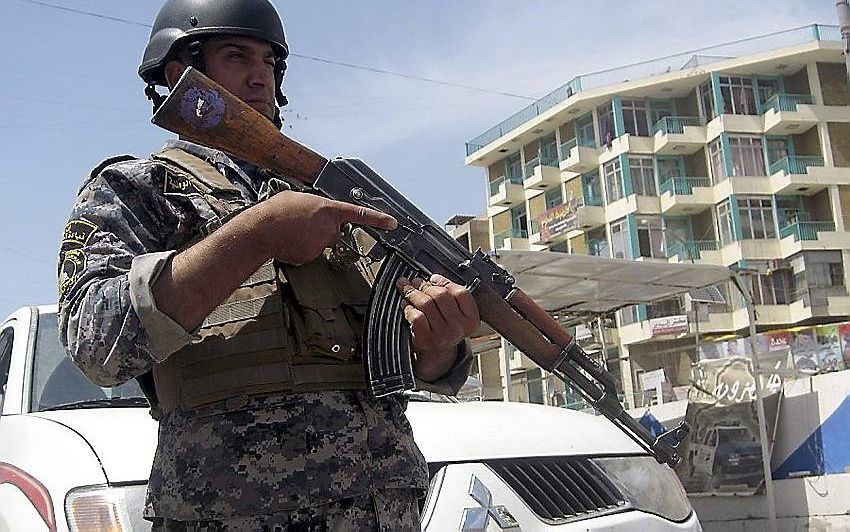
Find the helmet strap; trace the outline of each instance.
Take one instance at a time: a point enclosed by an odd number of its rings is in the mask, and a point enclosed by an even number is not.
[[[156,113],[157,111],[165,101],[167,97],[157,92],[156,87],[154,83],[149,83],[145,89],[145,94],[149,100],[151,100],[153,107],[153,113]]]

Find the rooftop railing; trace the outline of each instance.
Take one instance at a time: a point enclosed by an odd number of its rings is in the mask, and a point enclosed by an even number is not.
[[[630,81],[648,78],[673,72],[703,67],[709,63],[785,47],[816,41],[843,41],[838,26],[814,24],[799,27],[697,49],[610,69],[595,72],[578,76],[509,117],[466,143],[466,155],[471,155],[502,136],[528,122],[541,114],[580,92]]]
[[[771,164],[769,170],[770,175],[781,171],[785,174],[797,174],[799,175],[808,173],[808,167],[815,166],[824,166],[824,158],[820,156],[789,156],[778,160]]]

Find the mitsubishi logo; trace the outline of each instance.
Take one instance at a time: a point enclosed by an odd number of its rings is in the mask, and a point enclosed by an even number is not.
[[[491,492],[476,476],[472,474],[469,495],[482,507],[478,508],[464,508],[460,532],[486,532],[491,518],[501,530],[520,530],[519,524],[504,505],[493,506]]]

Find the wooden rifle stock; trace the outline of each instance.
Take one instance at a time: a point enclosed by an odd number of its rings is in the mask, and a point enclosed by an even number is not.
[[[172,92],[151,119],[154,124],[178,134],[181,138],[228,153],[233,156],[282,176],[293,178],[311,185],[327,163],[327,159],[281,133],[272,121],[196,69],[189,67],[183,74]]]

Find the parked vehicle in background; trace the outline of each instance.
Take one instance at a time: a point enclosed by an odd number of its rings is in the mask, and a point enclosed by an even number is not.
[[[739,487],[756,488],[763,478],[761,444],[749,428],[742,426],[732,426],[716,425],[705,432],[704,436],[693,445],[691,463],[694,468],[694,475],[708,477],[710,490],[733,489]]]
[[[422,505],[422,530],[589,530],[698,531],[701,527],[674,472],[653,459],[603,417],[538,405],[479,401],[462,403],[447,398],[412,394],[408,414],[418,443],[429,464],[432,485]],[[134,381],[108,390],[90,383],[65,355],[58,340],[56,307],[25,307],[0,323],[0,532],[13,531],[150,530],[150,524],[141,518],[148,473],[155,451],[157,424],[148,414],[147,403]]]

